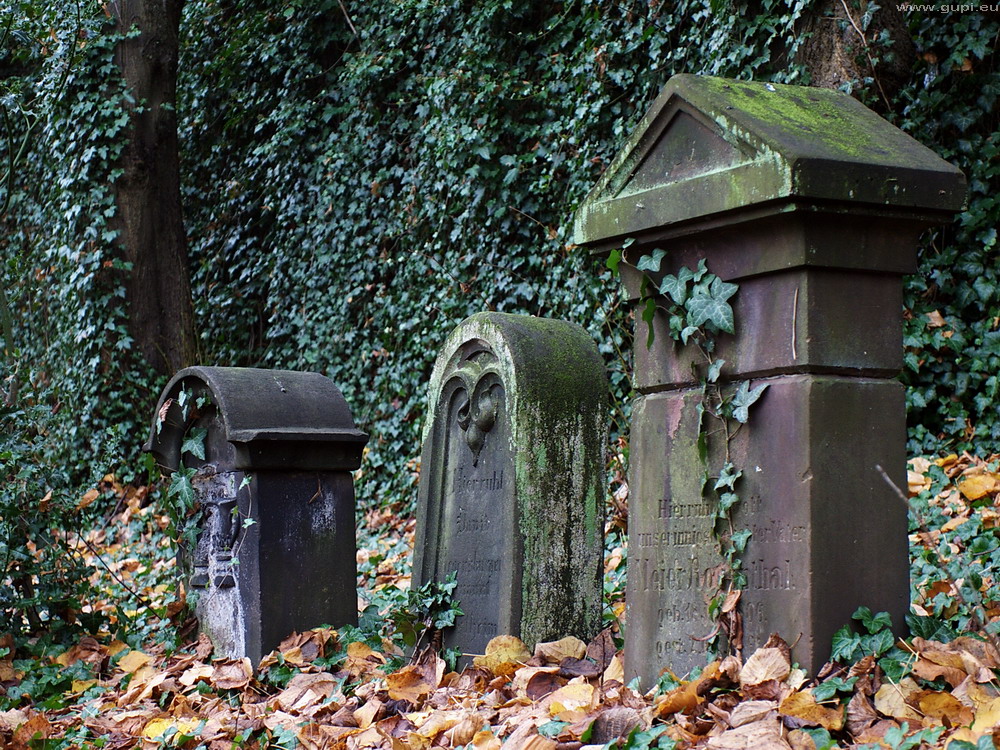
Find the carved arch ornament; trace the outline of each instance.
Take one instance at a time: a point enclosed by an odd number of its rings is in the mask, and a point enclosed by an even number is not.
[[[473,466],[477,465],[480,454],[488,436],[496,422],[503,396],[503,385],[497,368],[498,360],[494,353],[482,342],[469,342],[472,346],[462,353],[458,364],[450,379],[453,383],[457,379],[453,397],[457,406],[456,420],[465,437],[465,441],[473,455]]]

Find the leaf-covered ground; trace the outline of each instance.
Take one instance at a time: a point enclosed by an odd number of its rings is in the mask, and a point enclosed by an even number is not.
[[[453,671],[437,653],[424,649],[416,659],[405,656],[386,610],[406,602],[412,523],[387,509],[369,512],[362,522],[358,557],[362,616],[359,628],[321,629],[291,635],[254,670],[250,662],[213,659],[209,642],[194,638],[175,587],[172,553],[155,505],[142,507],[146,490],[119,487],[110,476],[98,491],[114,494],[121,502],[108,524],[75,544],[107,596],[87,606],[106,615],[109,627],[67,646],[50,644],[45,637],[26,640],[0,639],[0,746],[14,748],[184,748],[281,747],[406,750],[470,747],[480,750],[570,750],[616,742],[620,748],[888,748],[945,747],[982,750],[1000,746],[1000,657],[991,630],[999,606],[993,598],[1000,569],[997,528],[1000,487],[998,462],[956,457],[911,460],[909,480],[914,606],[906,641],[892,637],[886,616],[863,609],[833,639],[833,661],[817,675],[808,675],[791,662],[788,645],[777,635],[744,661],[729,655],[682,679],[668,673],[647,694],[623,684],[622,656],[617,647],[625,546],[610,543],[607,558],[608,628],[589,644],[569,637],[528,650],[516,637],[501,637],[462,671]]]

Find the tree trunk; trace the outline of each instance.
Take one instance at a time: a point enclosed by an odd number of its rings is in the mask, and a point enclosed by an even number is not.
[[[911,79],[916,59],[916,50],[903,14],[891,3],[884,4],[871,14],[870,22],[865,22],[870,0],[819,0],[806,17],[802,31],[805,39],[797,55],[798,61],[804,64],[810,73],[811,85],[837,89],[847,84],[856,92],[860,89],[869,88],[874,108],[884,115],[891,111],[894,98]],[[877,41],[884,32],[888,32],[889,46]],[[863,82],[866,78],[873,79],[868,86]]]
[[[126,282],[129,328],[136,350],[155,371],[167,375],[194,362],[196,345],[186,243],[181,207],[177,126],[175,107],[179,27],[183,0],[117,0],[109,6],[121,34],[136,28],[141,33],[120,40],[115,55],[127,86],[135,100],[128,141],[122,156],[123,174],[115,184],[118,239],[125,260],[132,264]]]

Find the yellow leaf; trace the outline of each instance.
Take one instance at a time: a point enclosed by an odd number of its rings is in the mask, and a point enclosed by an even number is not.
[[[142,736],[150,740],[154,740],[160,737],[171,728],[176,729],[176,734],[189,734],[200,724],[200,720],[192,719],[184,719],[167,717],[154,719],[148,722],[145,726],[142,732]]]
[[[500,740],[495,737],[490,729],[485,729],[476,733],[472,739],[472,746],[477,750],[500,750],[501,746]]]
[[[572,682],[552,693],[549,711],[552,716],[556,716],[566,711],[571,711],[579,709],[588,709],[592,707],[596,687],[587,682],[581,681],[579,682]]]
[[[150,662],[152,657],[140,651],[132,650],[120,659],[117,665],[119,669],[130,674],[135,672]]]
[[[920,723],[922,716],[907,703],[907,699],[917,693],[921,693],[920,689],[912,679],[907,677],[902,680],[898,684],[890,683],[883,684],[876,693],[874,700],[876,710],[883,715],[903,721]]]
[[[974,716],[974,712],[949,693],[939,692],[930,692],[919,699],[918,705],[920,710],[926,717],[938,720],[948,726],[962,726],[972,724]]]
[[[1000,725],[1000,698],[996,698],[987,704],[983,705],[977,710],[974,721],[971,728],[975,732],[981,733]]]
[[[531,653],[523,642],[515,636],[509,635],[501,635],[493,638],[487,645],[485,655],[475,657],[473,661],[474,666],[486,668],[493,672],[498,672],[505,664],[516,664],[524,662],[531,658]]]
[[[543,659],[549,663],[558,664],[565,658],[582,659],[586,652],[587,645],[581,640],[572,636],[568,636],[556,641],[538,643],[535,647],[535,656]]]
[[[99,681],[91,679],[93,680],[72,680],[71,693],[82,693],[97,683]]]
[[[958,483],[958,488],[962,495],[971,501],[977,500],[995,491],[997,483],[993,474],[977,474],[965,478]]]

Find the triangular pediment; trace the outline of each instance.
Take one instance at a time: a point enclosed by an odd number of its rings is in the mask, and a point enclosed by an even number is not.
[[[660,113],[659,122],[646,132],[648,137],[637,143],[630,162],[635,167],[621,169],[610,182],[606,197],[624,197],[744,164],[752,159],[753,149],[747,144],[735,145],[723,138],[717,125],[689,108],[680,100],[674,100]]]
[[[574,243],[604,249],[631,238],[689,231],[693,223],[758,206],[777,211],[784,205],[835,201],[915,212],[941,212],[948,215],[962,206],[966,185],[960,171],[844,93],[825,89],[680,74],[671,79],[576,213]]]

